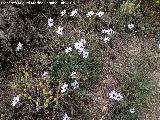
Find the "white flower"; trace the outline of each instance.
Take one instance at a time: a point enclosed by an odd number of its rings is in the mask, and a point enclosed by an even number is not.
[[[19,101],[19,96],[13,98],[15,99],[12,101],[12,106],[15,106]]]
[[[48,2],[52,5],[53,4],[57,4],[57,2]]]
[[[94,12],[92,11],[89,12],[85,15],[88,17],[92,17],[90,16],[94,15]]]
[[[130,108],[129,111],[131,113],[135,113],[135,109],[134,108]]]
[[[74,45],[75,49],[77,49],[80,56],[82,53],[83,57],[83,58],[87,58],[89,56],[89,52],[84,49],[85,46],[83,45],[86,43],[85,39],[81,39],[81,41],[76,42]]]
[[[78,51],[79,49],[80,54],[84,49],[84,43],[80,41],[79,41],[75,43],[74,46]]]
[[[107,30],[106,29],[102,29],[102,33],[107,33]]]
[[[61,4],[65,4],[64,0],[63,2],[62,0]]]
[[[65,113],[64,117],[63,115],[63,120],[70,120],[70,117]]]
[[[42,75],[42,76],[44,79],[48,76],[48,72],[46,71],[44,71]]]
[[[76,6],[76,3],[72,1],[72,2],[69,3],[71,4],[75,4]]]
[[[78,11],[78,9],[76,9],[72,11],[70,16],[76,16]]]
[[[71,76],[72,79],[76,78],[77,74],[75,71],[73,71],[70,76]]]
[[[113,90],[113,92],[112,90],[110,94],[109,92],[109,98],[113,99],[114,100],[119,101],[123,99],[123,96],[119,93],[117,93],[117,92]]]
[[[105,44],[106,43],[110,41],[110,37],[105,37],[104,40]]]
[[[66,53],[68,53],[72,51],[72,47],[67,47],[65,50]]]
[[[116,98],[117,94],[114,90],[109,93],[109,98],[114,99]]]
[[[39,105],[37,100],[36,105],[37,107]]]
[[[85,39],[81,39],[81,42],[84,44],[86,44],[86,40]]]
[[[160,50],[160,43],[158,47],[159,47]]]
[[[108,29],[104,29],[103,28],[102,33],[106,34],[107,33],[109,35],[114,33],[114,31],[110,28]]]
[[[83,54],[83,58],[88,58],[89,54],[89,52],[85,50],[81,53]]]
[[[100,11],[101,12],[97,12],[96,15],[100,17],[104,15],[104,12]]]
[[[123,96],[119,93],[118,93],[115,100],[119,101],[123,99]]]
[[[131,29],[135,28],[134,27],[134,24],[128,24],[128,28]]]
[[[66,91],[68,87],[68,84],[64,83],[64,84],[61,88],[61,93],[67,92]]]
[[[64,11],[61,11],[61,16],[64,16],[66,14],[66,10],[62,10]]]
[[[23,44],[19,42],[17,46],[16,51],[18,51],[24,48],[22,47],[23,45]]]
[[[73,89],[79,88],[79,84],[76,79],[72,84],[71,82],[71,86],[73,87]]]
[[[50,16],[50,18],[48,18],[48,26],[51,27],[53,26],[53,20]]]
[[[63,27],[61,27],[59,26],[57,31],[57,35],[62,35]]]
[[[48,75],[48,72],[46,71],[44,71],[42,75],[44,77]]]
[[[39,109],[38,105],[39,106],[38,100],[36,103],[36,108],[37,112]]]

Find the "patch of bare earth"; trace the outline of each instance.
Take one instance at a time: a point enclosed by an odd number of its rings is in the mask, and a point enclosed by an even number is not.
[[[108,95],[110,91],[110,89],[111,91],[113,87],[114,88],[117,83],[117,79],[116,76],[106,72],[105,70],[104,73],[102,77],[102,78],[98,84],[93,87],[91,91],[90,91],[92,95],[92,100],[94,100],[90,103],[89,104],[89,109],[91,116],[92,120],[103,120],[107,119],[105,117],[109,110],[108,108],[109,108],[111,104],[110,103],[109,97]]]
[[[108,112],[109,114],[109,109],[112,105],[112,103],[110,100],[108,95],[110,91],[114,89],[117,90],[120,88],[115,88],[118,84],[118,79],[122,79],[117,73],[121,75],[126,74],[132,74],[137,67],[142,64],[146,64],[146,66],[144,69],[145,72],[153,72],[154,69],[158,68],[159,65],[157,64],[158,62],[157,45],[158,45],[155,39],[153,38],[147,38],[145,35],[139,36],[125,34],[124,36],[119,36],[118,39],[114,38],[108,43],[104,47],[104,49],[99,46],[96,44],[93,48],[95,52],[100,52],[96,55],[102,55],[103,67],[103,72],[100,81],[97,85],[95,85],[91,92],[93,96],[93,100],[94,101],[89,104],[89,109],[93,120],[106,120],[105,116]],[[144,115],[149,116],[148,118],[143,116],[138,120],[159,120],[160,113],[159,112],[160,107],[159,106],[160,99],[159,98],[154,98],[154,101],[150,104],[151,106],[149,112]],[[97,48],[101,48],[100,50]]]

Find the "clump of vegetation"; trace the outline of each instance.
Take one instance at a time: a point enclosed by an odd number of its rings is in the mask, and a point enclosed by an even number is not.
[[[146,110],[147,107],[149,102],[150,102],[153,95],[154,90],[151,81],[143,72],[139,67],[131,76],[125,75],[123,79],[118,86],[120,86],[119,87],[123,93],[125,97],[124,98],[121,102],[117,102],[111,107],[111,111],[112,111],[109,118],[112,120],[132,120],[137,118],[142,112]]]
[[[56,98],[56,90],[52,89],[51,85],[51,81],[48,77],[44,76],[43,76],[42,72],[35,71],[34,68],[30,67],[29,66],[29,65],[24,66],[20,65],[17,65],[17,73],[15,74],[13,74],[14,81],[12,82],[12,86],[15,92],[19,97],[21,102],[24,103],[25,100],[31,107],[32,105],[32,109],[36,111],[36,110],[39,111],[40,109],[49,108],[53,108],[57,99]]]
[[[29,65],[24,66],[18,65],[17,66],[18,69],[16,74],[13,75],[14,79],[14,81],[12,84],[14,90],[17,95],[18,95],[20,102],[25,103],[27,102],[33,110],[38,112],[46,109],[51,111],[54,110],[59,110],[56,108],[61,108],[61,110],[64,110],[68,112],[69,109],[74,108],[76,112],[74,113],[78,114],[78,110],[83,112],[83,111],[80,106],[80,108],[77,108],[77,102],[81,104],[78,105],[82,105],[82,103],[87,103],[87,101],[90,101],[90,98],[85,95],[84,92],[87,88],[88,87],[94,83],[97,82],[99,74],[101,73],[102,66],[100,62],[100,61],[95,58],[90,54],[85,54],[81,55],[78,50],[74,49],[69,53],[66,53],[62,54],[52,63],[49,71],[44,71],[44,73],[41,71],[35,69],[34,66],[30,67],[29,66]],[[71,116],[79,117],[80,116],[72,114],[74,115]]]
[[[100,73],[101,75],[102,66],[101,62],[93,56],[92,57],[92,53],[89,53],[89,55],[86,59],[83,53],[83,55],[79,54],[79,51],[76,49],[72,49],[72,51],[68,53],[62,53],[52,65],[51,64],[50,74],[52,82],[56,84],[57,85],[62,86],[61,89],[62,89],[64,82],[66,86],[67,84],[67,90],[66,88],[67,93],[62,93],[58,92],[59,94],[60,99],[59,101],[60,105],[64,111],[67,111],[72,118],[77,119],[89,119],[90,115],[89,114],[85,108],[85,105],[87,105],[91,99],[87,94],[86,96],[87,91],[86,91],[90,86],[95,84],[98,81],[99,77]],[[75,43],[76,44],[79,42]]]
[[[62,78],[62,81],[60,82],[66,82],[68,84],[72,83],[74,79],[72,79],[72,75],[71,77],[72,72],[76,72],[77,78],[75,78],[83,84],[80,85],[85,86],[90,85],[96,81],[98,80],[98,76],[100,73],[102,66],[99,61],[90,54],[88,58],[84,59],[83,56],[78,54],[77,50],[73,50],[71,54],[69,54],[69,55],[65,53],[60,56],[59,57],[51,66],[51,73],[50,71],[51,78],[53,82],[59,82],[58,80]],[[62,77],[63,74],[63,79]]]

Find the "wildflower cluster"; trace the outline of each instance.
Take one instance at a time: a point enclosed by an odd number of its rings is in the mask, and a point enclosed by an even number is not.
[[[66,97],[69,95],[67,94],[75,94],[73,93],[77,90],[80,91],[93,83],[93,82],[97,80],[98,74],[100,73],[101,67],[101,66],[98,60],[96,60],[90,53],[90,57],[88,51],[86,48],[86,40],[84,39],[80,39],[80,40],[76,42],[72,45],[68,47],[64,50],[64,54],[57,59],[52,65],[50,72],[52,82],[60,86],[60,91],[58,92],[60,97],[59,102],[60,100],[63,104]],[[70,118],[65,112],[65,114],[63,118],[65,120],[71,119]],[[72,99],[71,95],[68,99]]]
[[[64,27],[59,26],[57,29],[56,33],[58,34],[56,35],[63,35],[63,33]],[[78,15],[78,9],[73,9],[70,14],[71,17],[74,17]],[[53,26],[54,22],[52,18],[50,16],[48,19],[48,26],[51,27]],[[86,17],[90,17],[94,15],[95,13],[92,11],[91,11],[87,13],[86,16]],[[104,12],[100,11],[96,13],[96,16],[101,17],[104,15]],[[60,13],[60,16],[64,16],[65,15],[67,11],[66,10],[62,10]]]
[[[115,91],[111,91],[111,93],[109,93],[109,97],[114,100],[119,101],[123,99],[123,96],[119,93],[118,93]]]
[[[95,16],[102,17],[104,14],[104,12],[100,11],[95,14],[97,15]],[[92,11],[89,12],[85,15],[88,17],[89,17],[93,16],[95,13]]]
[[[84,46],[86,42],[85,39],[81,39],[81,41],[76,42],[74,45],[75,49],[78,50],[79,55],[82,54],[83,56],[83,58],[88,58],[89,54],[89,53],[85,48],[85,46]]]
[[[51,82],[48,75],[48,72],[44,71],[44,72],[40,74],[36,73],[36,71],[32,71],[32,68],[28,67],[30,66],[22,67],[24,66],[19,66],[18,70],[16,75],[14,75],[14,80],[15,78],[14,84],[17,86],[13,88],[17,94],[17,98],[16,96],[12,102],[12,105],[15,106],[18,101],[22,102],[22,104],[24,100],[27,100],[30,105],[35,107],[34,108],[38,111],[40,110],[38,109],[47,108],[51,108],[56,105],[55,104],[56,100],[57,100],[55,96],[56,96],[54,91],[51,86]]]
[[[82,85],[87,85],[87,82],[91,82],[96,80],[100,69],[99,63],[89,56],[90,55],[88,50],[85,48],[86,42],[86,40],[85,39],[81,39],[81,40],[74,43],[74,46],[67,47],[65,50],[65,55],[59,59],[57,63],[52,65],[51,74],[52,82],[57,84],[61,89],[59,94],[67,94],[67,92],[71,87],[73,91],[74,90],[78,88],[81,88]],[[94,11],[91,11],[86,14],[86,17],[92,17],[95,13],[95,16],[102,17],[104,14],[104,12],[100,11],[99,10],[96,14]],[[62,37],[63,33],[64,27],[59,26],[56,32],[56,33],[59,37],[60,34]],[[74,9],[69,13],[70,17],[74,17],[78,15],[78,9]],[[49,18],[48,21],[48,26],[51,27],[53,26],[53,19]],[[60,13],[60,16],[64,16],[67,12],[66,10],[62,10]],[[65,114],[63,118],[65,120],[66,120],[70,119],[66,113]],[[114,31],[109,31],[110,33]],[[87,78],[89,80],[86,82]],[[82,82],[86,81],[85,82],[85,83]]]
[[[83,58],[87,58],[89,54],[89,52],[84,49],[84,44],[87,42],[83,39],[81,39],[81,41],[76,42],[74,45],[75,49],[78,50],[79,55],[81,55],[82,53],[83,57]],[[74,80],[71,84],[71,88],[72,86],[74,90],[75,89],[79,87],[79,84],[77,80],[76,81],[77,76],[77,72],[76,71],[72,71],[70,75],[70,77]],[[64,83],[61,88],[61,93],[67,92],[66,91],[68,87],[68,84]],[[65,49],[65,53],[68,54],[72,52],[72,47],[68,47]]]
[[[74,90],[83,88],[88,85],[94,81],[98,79],[98,75],[100,72],[101,66],[99,62],[91,56],[86,48],[86,43],[85,39],[81,39],[80,41],[75,42],[72,46],[68,47],[64,50],[64,55],[60,56],[53,64],[52,62],[52,67],[48,68],[51,70],[47,71],[43,71],[37,70],[36,71],[34,67],[29,67],[29,65],[24,66],[22,65],[18,65],[17,70],[18,68],[17,73],[13,75],[14,79],[14,83],[12,84],[16,85],[13,88],[15,92],[17,97],[14,97],[13,101],[12,102],[12,106],[16,106],[18,102],[22,103],[23,104],[26,100],[32,108],[37,111],[44,109],[50,109],[57,105],[59,99],[68,94],[68,91],[74,91]],[[68,114],[64,114],[64,119],[69,119]]]

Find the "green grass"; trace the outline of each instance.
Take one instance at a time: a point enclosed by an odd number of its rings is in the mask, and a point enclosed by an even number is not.
[[[78,55],[78,53],[75,49],[70,55],[66,54],[65,53],[60,55],[58,59],[52,64],[51,65],[51,69],[50,73],[52,81],[54,82],[58,82],[57,80],[61,79],[62,75],[63,74],[64,74],[63,78],[63,82],[69,83],[73,82],[72,78],[70,76],[72,72],[73,71],[74,71],[78,72],[79,76],[78,80],[83,80],[81,81],[84,86],[91,85],[98,80],[98,77],[101,72],[102,67],[102,63],[98,60],[90,53],[89,57],[85,59],[85,58],[82,57],[82,55]]]
[[[102,63],[97,59],[90,53],[88,58],[83,58],[82,55],[80,55],[79,56],[78,51],[73,49],[73,51],[72,52],[68,54],[64,53],[61,54],[53,64],[52,62],[50,69],[50,73],[51,79],[53,84],[57,84],[57,86],[60,82],[61,84],[66,83],[70,85],[70,83],[74,82],[74,78],[73,80],[70,75],[71,75],[72,71],[76,71],[78,75],[79,76],[75,79],[78,80],[80,85],[79,88],[74,90],[69,86],[69,91],[68,89],[67,93],[60,95],[59,104],[60,107],[70,115],[71,115],[73,119],[78,120],[89,120],[90,116],[90,114],[85,108],[85,107],[91,100],[90,96],[87,95],[87,89],[92,85],[93,85],[97,83],[99,79],[99,75],[101,74],[102,67]]]

